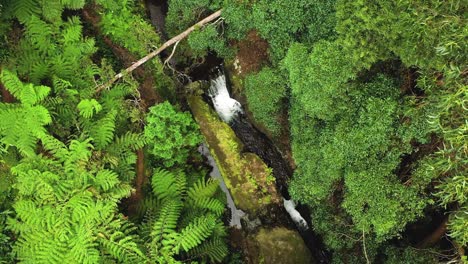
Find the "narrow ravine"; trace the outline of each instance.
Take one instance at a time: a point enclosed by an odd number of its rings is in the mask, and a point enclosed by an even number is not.
[[[199,152],[207,158],[207,162],[213,169],[209,175],[219,180],[221,188],[226,194],[228,206],[231,212],[230,226],[241,229],[243,224],[250,230],[254,225],[255,230],[262,227],[286,226],[297,230],[313,257],[316,263],[330,263],[329,254],[325,251],[320,239],[312,230],[303,215],[308,218],[308,211],[298,210],[295,203],[291,198],[288,192],[288,181],[292,175],[292,170],[272,141],[252,125],[247,116],[243,112],[241,104],[229,96],[226,78],[223,67],[218,65],[220,59],[216,59],[205,60],[205,63],[192,70],[191,74],[192,80],[200,80],[211,81],[210,91],[206,93],[204,97],[208,104],[212,105],[221,119],[230,125],[236,135],[242,142],[244,147],[243,152],[256,154],[271,168],[275,179],[276,187],[282,199],[281,203],[282,207],[273,210],[270,219],[264,219],[259,222],[255,219],[251,220],[240,210],[236,206],[218,168],[206,145],[200,146]],[[163,39],[167,38],[164,27],[165,2],[157,0],[147,0],[146,2],[153,26],[161,35]],[[170,65],[176,69],[176,61],[171,61]]]
[[[275,178],[277,188],[282,194],[284,210],[289,216],[315,258],[320,263],[329,263],[329,253],[325,251],[321,240],[309,227],[309,225],[304,218],[309,212],[306,210],[296,209],[296,204],[289,195],[287,182],[292,175],[292,170],[277,148],[269,138],[253,126],[242,109],[242,105],[230,96],[225,74],[222,65],[213,70],[215,74],[210,81],[210,87],[208,92],[208,96],[212,101],[212,105],[222,120],[230,125],[236,134],[244,144],[244,151],[254,153],[260,157],[269,167],[273,169],[273,174]]]

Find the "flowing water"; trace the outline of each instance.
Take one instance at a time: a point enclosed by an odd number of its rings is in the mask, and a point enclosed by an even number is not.
[[[226,77],[221,67],[216,67],[214,76],[210,79],[210,87],[208,93],[208,98],[211,99],[213,106],[221,119],[230,125],[233,129],[236,135],[240,138],[244,145],[244,151],[257,154],[267,165],[273,169],[273,175],[276,180],[276,185],[283,198],[284,211],[288,214],[311,251],[319,263],[329,263],[329,253],[323,250],[324,247],[318,236],[310,229],[304,217],[309,218],[310,214],[306,208],[299,206],[296,210],[296,205],[289,195],[287,183],[293,172],[272,141],[252,125],[245,114],[240,103],[234,99],[230,97]]]
[[[227,205],[231,212],[230,226],[240,229],[242,228],[241,222],[241,218],[245,216],[245,213],[241,210],[237,208],[229,191],[222,177],[215,161],[213,157],[212,157],[206,144],[203,144],[199,146],[198,150],[201,154],[207,158],[208,164],[212,167],[212,171],[210,172],[210,176],[215,179],[219,180],[220,187],[226,195],[227,201]]]

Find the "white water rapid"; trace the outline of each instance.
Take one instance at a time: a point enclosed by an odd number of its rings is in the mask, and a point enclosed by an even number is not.
[[[240,103],[234,99],[230,97],[229,93],[227,89],[225,74],[220,72],[216,78],[211,80],[211,84],[209,90],[209,95],[212,100],[215,109],[219,116],[224,122],[229,123],[240,113],[242,113],[242,107]]]
[[[241,103],[230,97],[227,87],[226,78],[223,72],[219,72],[218,76],[214,79],[211,80],[211,82],[208,94],[212,100],[215,109],[221,119],[228,124],[232,122],[239,114],[243,112]],[[240,226],[240,219],[244,214],[241,210],[236,209],[233,201],[227,189],[216,165],[208,150],[206,150],[208,155],[201,153],[206,156],[214,169],[212,173],[216,170],[216,174],[219,176],[221,187],[228,197],[228,205],[231,209],[232,215],[231,225],[236,225]],[[308,225],[306,221],[295,208],[297,204],[292,200],[287,200],[283,198],[283,205],[293,221],[300,230],[305,230],[309,229]],[[242,212],[240,216],[238,211]],[[234,220],[236,223],[232,224]]]
[[[289,214],[291,218],[296,225],[300,230],[306,230],[309,228],[307,222],[295,208],[296,206],[295,202],[292,200],[287,200],[283,198],[283,204],[286,210]]]

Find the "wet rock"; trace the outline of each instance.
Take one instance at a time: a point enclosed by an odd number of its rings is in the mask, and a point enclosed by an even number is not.
[[[250,235],[247,242],[248,254],[247,258],[249,263],[280,264],[305,264],[316,263],[298,232],[282,227],[275,227],[277,228],[270,229],[262,228],[255,234]]]
[[[252,216],[262,215],[266,214],[265,209],[273,204],[278,205],[281,203],[281,198],[275,188],[275,180],[270,169],[257,155],[250,153],[242,153],[243,145],[229,125],[221,121],[217,115],[203,100],[200,96],[194,95],[188,96],[188,102],[193,114],[201,129],[203,135],[212,155],[216,162],[220,171],[237,207]],[[194,84],[188,88],[194,90]]]

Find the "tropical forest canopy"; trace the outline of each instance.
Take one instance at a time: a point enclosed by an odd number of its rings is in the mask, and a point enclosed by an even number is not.
[[[193,79],[197,68],[213,57],[223,61],[231,81],[233,94],[241,99],[252,123],[275,143],[296,169],[288,184],[291,197],[308,209],[311,228],[320,238],[333,263],[465,263],[468,244],[467,70],[468,52],[467,2],[463,1],[381,0],[168,0],[162,4],[165,17],[164,33],[153,28],[147,7],[150,0],[0,0],[0,259],[0,263],[251,263],[230,242],[226,199],[217,182],[208,176],[209,170],[197,148],[204,140],[186,102],[186,83]],[[105,86],[114,75],[210,14],[221,9],[221,17],[195,31],[162,54],[110,85]]]

